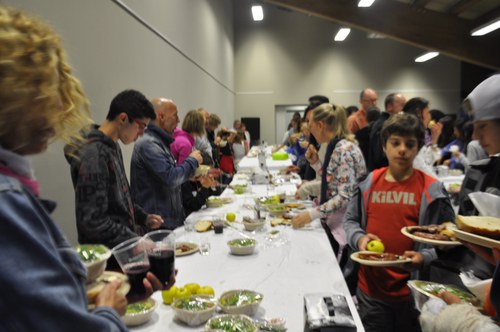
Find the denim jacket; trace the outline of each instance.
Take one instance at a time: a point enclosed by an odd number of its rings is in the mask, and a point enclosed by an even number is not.
[[[170,149],[170,144],[175,140],[161,128],[152,124],[150,124],[144,134],[135,144],[131,162],[131,187],[134,200],[148,213],[161,215],[164,221],[164,228],[173,229],[183,225],[185,217],[182,201],[181,189],[181,185],[192,177],[198,165],[197,159],[188,156],[179,166],[176,166],[176,161]]]
[[[87,300],[84,286],[86,275],[86,270],[75,250],[71,248],[65,238],[48,213],[33,194],[23,187],[17,179],[0,174],[0,266],[0,287],[2,291],[0,306],[0,331],[70,331],[74,332],[99,331],[128,331],[121,321],[115,310],[109,307],[100,307],[92,312],[87,311]]]

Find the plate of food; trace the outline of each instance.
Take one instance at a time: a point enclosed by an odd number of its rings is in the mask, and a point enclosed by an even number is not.
[[[435,246],[448,247],[458,246],[462,244],[456,240],[456,236],[451,223],[444,223],[440,225],[411,226],[406,226],[401,229],[401,233],[406,236],[417,242],[428,244]]]
[[[388,267],[397,266],[411,262],[410,258],[405,257],[391,253],[382,253],[370,251],[359,251],[351,254],[351,259],[363,265],[369,266],[382,267]]]
[[[198,251],[200,249],[199,248],[198,244],[191,242],[177,242],[176,245],[176,256],[184,256],[192,254]]]
[[[206,201],[206,205],[208,208],[219,207],[223,206],[224,204],[228,204],[232,202],[233,201],[231,197],[211,196]]]
[[[415,300],[417,303],[417,307],[421,307],[422,304],[429,298],[440,298],[439,294],[444,291],[447,291],[455,295],[461,299],[461,300],[474,306],[479,307],[481,304],[480,300],[472,294],[453,285],[447,285],[428,281],[416,280],[411,280],[407,282],[414,295]]]
[[[500,218],[484,216],[465,216],[457,215],[456,219],[457,227],[454,231],[458,239],[475,244],[485,247],[492,248],[500,248]]]

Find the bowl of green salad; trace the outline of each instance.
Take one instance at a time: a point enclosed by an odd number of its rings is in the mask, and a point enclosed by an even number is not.
[[[111,252],[108,247],[100,244],[82,244],[75,247],[78,253],[82,262],[84,263],[87,268],[87,283],[91,283],[97,279],[105,270],[107,261],[111,255]]]
[[[256,248],[257,242],[255,239],[247,238],[239,238],[228,241],[227,243],[230,249],[231,253],[231,254],[236,255],[242,256],[243,255],[250,255],[254,253]]]
[[[230,315],[219,315],[212,318],[206,323],[205,328],[205,332],[222,332],[220,331],[229,332],[258,332],[258,325],[249,317],[245,315]]]
[[[218,300],[219,306],[224,313],[231,314],[240,314],[244,315],[251,316],[255,315],[263,299],[263,295],[257,292],[249,290],[241,289],[236,290],[231,290],[223,293]]]
[[[216,308],[216,302],[212,296],[196,295],[192,295],[188,297],[176,299],[171,305],[174,310],[176,314],[177,319],[181,321],[190,326],[197,326],[203,324],[213,316],[215,312]]]
[[[152,298],[148,298],[148,299],[127,305],[125,314],[122,318],[123,322],[128,326],[136,326],[145,323],[150,320],[157,306],[157,302]]]

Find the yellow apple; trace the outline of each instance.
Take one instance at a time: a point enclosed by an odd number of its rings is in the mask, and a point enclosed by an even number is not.
[[[215,293],[212,287],[208,286],[203,286],[198,289],[197,294],[208,295],[215,296]]]
[[[190,291],[186,288],[184,287],[179,287],[174,295],[174,299],[180,299],[189,297],[191,295]]]
[[[226,214],[226,217],[227,221],[232,222],[234,222],[236,218],[236,215],[234,213],[230,212]]]
[[[184,285],[184,288],[188,289],[191,294],[197,294],[197,292],[200,287],[200,285],[196,283],[189,283]]]
[[[385,250],[384,244],[381,241],[377,240],[373,240],[369,242],[368,241],[367,248],[370,252],[371,251],[383,253]]]
[[[176,286],[172,286],[170,289],[162,291],[162,296],[164,304],[170,305],[173,302],[174,296],[176,293],[178,289],[178,287]]]

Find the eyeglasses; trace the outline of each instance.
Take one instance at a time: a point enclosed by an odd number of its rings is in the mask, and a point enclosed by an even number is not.
[[[139,127],[140,130],[145,130],[147,128],[148,124],[142,122],[137,120],[137,119],[134,118],[129,116],[129,118],[135,122]]]

